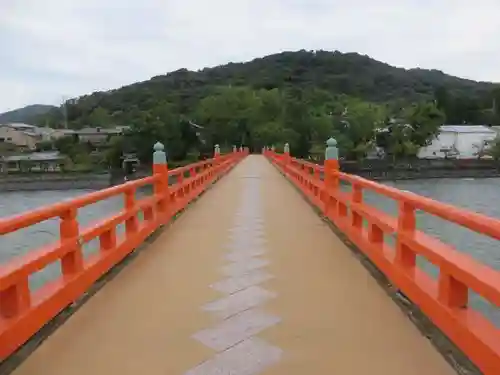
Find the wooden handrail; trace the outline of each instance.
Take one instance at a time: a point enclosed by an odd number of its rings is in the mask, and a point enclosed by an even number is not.
[[[500,241],[500,220],[443,203],[412,193],[403,191],[356,176],[340,172],[337,167],[322,166],[264,149],[265,156],[291,181],[301,190],[310,202],[322,210],[323,214],[343,232],[385,275],[399,289],[450,339],[487,375],[500,375],[500,330],[485,316],[469,306],[469,292],[473,291],[495,306],[500,307],[500,272],[480,263],[468,255],[458,251],[453,247],[417,229],[415,213],[419,210]],[[397,216],[392,216],[363,201],[363,190],[369,190],[399,203]],[[431,277],[416,265],[417,256],[421,256],[439,269],[437,281]],[[383,240],[389,234],[396,238],[394,247]],[[351,185],[351,192],[341,191],[340,181]],[[363,222],[367,222],[368,226],[364,227]]]
[[[0,360],[4,359],[26,342],[41,328],[65,308],[80,297],[101,277],[142,243],[146,237],[163,225],[195,199],[211,184],[221,177],[247,155],[248,149],[224,155],[216,154],[214,158],[198,162],[168,171],[166,164],[154,165],[152,176],[119,185],[91,193],[63,202],[44,207],[22,214],[0,219],[0,235],[8,234],[53,218],[60,218],[60,236],[57,242],[31,251],[25,255],[17,257],[0,266]],[[86,228],[80,229],[77,217],[79,209],[117,195],[124,195],[124,209]],[[61,275],[53,281],[46,283],[36,290],[30,289],[29,280],[31,275],[56,262],[61,264]],[[99,238],[99,251],[84,260],[82,246],[95,238]],[[154,188],[154,194],[137,200],[135,196],[136,189],[151,184]],[[122,237],[117,236],[116,227],[125,222],[125,232]],[[174,183],[169,186],[168,177],[175,177]],[[139,211],[143,213],[144,220],[140,222],[138,218]]]

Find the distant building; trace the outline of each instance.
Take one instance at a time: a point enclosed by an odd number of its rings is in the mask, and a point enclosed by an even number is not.
[[[60,164],[65,161],[65,156],[57,152],[34,152],[29,154],[9,155],[11,156],[0,157],[0,172],[7,173],[10,171],[31,171],[35,170],[42,171],[54,171],[59,169]]]
[[[10,123],[6,124],[0,124],[0,143],[8,143],[17,146],[21,150],[34,150],[37,144],[44,141],[52,141],[64,135],[60,130],[47,127],[40,127],[33,125],[18,123]]]
[[[35,133],[32,126],[23,124],[7,124],[3,125],[0,125],[0,143],[5,143],[13,145],[17,147],[21,150],[33,150],[36,148],[36,144],[43,140],[43,137],[39,134]]]
[[[480,125],[444,125],[439,128],[439,133],[429,146],[421,148],[417,156],[423,159],[442,159],[446,158],[467,159],[479,158],[489,146],[498,136],[498,132],[491,127]]]
[[[103,144],[108,142],[112,137],[122,135],[130,128],[127,126],[117,126],[113,128],[87,127],[78,130],[66,129],[54,129],[47,127],[40,127],[33,125],[18,123],[11,123],[7,124],[0,124],[0,143],[4,143],[14,145],[21,151],[35,150],[37,145],[41,142],[46,141],[53,141],[66,136],[77,136],[80,142],[89,142],[93,144]]]
[[[100,144],[109,142],[110,139],[115,136],[120,136],[124,134],[129,127],[123,126],[119,126],[111,128],[91,127],[85,127],[79,130],[61,129],[57,132],[64,136],[77,136],[80,142],[89,142],[95,144]]]

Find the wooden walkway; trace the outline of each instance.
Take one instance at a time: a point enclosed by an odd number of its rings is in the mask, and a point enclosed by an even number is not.
[[[129,375],[141,373],[152,375],[249,375],[360,374],[381,375],[454,374],[453,370],[382,289],[352,254],[293,188],[262,156],[249,156],[195,204],[115,278],[93,297],[35,351],[14,373],[18,375],[48,374],[53,375]]]

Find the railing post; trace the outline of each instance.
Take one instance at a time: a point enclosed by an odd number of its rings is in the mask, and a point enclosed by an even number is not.
[[[125,229],[126,235],[129,240],[134,238],[133,237],[139,229],[139,222],[135,211],[125,222]],[[136,195],[136,188],[130,188],[125,191],[125,198],[124,207],[127,212],[133,211],[136,204],[135,193]]]
[[[1,317],[6,318],[11,318],[21,314],[21,313],[29,308],[31,304],[31,298],[28,277],[27,275],[16,283],[5,289],[0,292],[0,313]]]
[[[329,138],[326,143],[327,145],[325,152],[324,173],[324,201],[324,210],[325,216],[329,217],[332,212],[336,213],[336,197],[332,197],[331,194],[336,195],[339,185],[338,173],[339,169],[337,142],[334,138]]]
[[[399,203],[398,224],[396,246],[395,264],[403,268],[408,271],[413,271],[416,265],[416,253],[401,239],[400,235],[409,234],[413,234],[416,228],[415,207],[404,201],[400,201]]]
[[[168,188],[169,184],[168,177],[168,167],[166,153],[164,150],[164,145],[158,141],[154,146],[153,161],[153,174],[158,177],[154,184],[154,193],[159,199],[157,203],[158,219],[162,222],[167,219],[168,205],[169,195]]]
[[[239,149],[240,153],[243,153],[243,147],[241,144]]]
[[[232,150],[233,154],[236,154],[237,153],[237,149],[236,145],[233,145],[233,149]]]
[[[358,213],[357,211],[353,210],[351,210],[351,224],[354,229],[358,231],[361,231],[363,227],[363,216]],[[363,191],[362,187],[358,184],[353,184],[352,187],[352,202],[356,204],[363,204]]]
[[[217,164],[219,163],[220,153],[220,147],[217,143],[214,147],[214,154],[215,164]]]
[[[70,208],[61,216],[60,231],[61,242],[70,241],[74,242],[72,249],[65,254],[61,259],[61,266],[63,275],[71,275],[79,272],[83,270],[83,255],[79,238],[79,225],[77,219],[77,208]]]
[[[220,147],[217,143],[214,147],[214,161],[211,167],[210,176],[211,174],[211,179],[212,181],[216,181],[218,177],[220,160]]]
[[[284,175],[288,175],[288,171],[290,160],[290,147],[288,143],[285,143],[283,150],[283,156],[281,162],[283,170],[283,172],[286,174]]]
[[[284,158],[283,156],[284,165],[288,165],[290,161],[290,148],[289,143],[285,143],[284,148]]]

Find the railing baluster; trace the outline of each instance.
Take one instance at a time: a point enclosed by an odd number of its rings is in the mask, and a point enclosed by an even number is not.
[[[77,219],[77,209],[73,207],[63,212],[60,217],[61,220],[60,225],[60,232],[61,244],[64,245],[69,242],[70,244],[70,249],[61,259],[61,267],[63,275],[67,276],[75,274],[82,271],[84,267],[84,263],[82,249],[82,244],[79,238],[79,227]]]
[[[126,220],[125,225],[126,233],[127,237],[132,237],[138,231],[139,227],[138,222],[137,213],[132,211],[135,209],[136,200],[135,197],[136,192],[135,188],[131,187],[125,191],[125,209],[131,216]]]
[[[438,285],[439,283],[438,294],[438,298],[440,302],[444,304],[450,308],[463,308],[467,307],[468,301],[468,287],[443,269],[441,267],[440,271]]]
[[[116,228],[112,227],[99,236],[100,250],[100,251],[104,252],[109,251],[115,248],[116,246]]]
[[[27,275],[23,275],[12,285],[3,290],[0,291],[0,313],[3,318],[12,318],[19,315],[29,309],[31,303],[30,298],[30,293],[28,277]]]
[[[352,187],[352,199],[353,203],[360,204],[364,203],[363,202],[363,192],[362,187],[358,184],[354,184]],[[352,220],[351,224],[355,230],[361,231],[363,226],[363,218],[359,213],[354,210],[351,209]]]
[[[383,247],[384,239],[384,234],[381,228],[377,225],[373,223],[369,225],[368,238],[368,239],[372,245],[373,244],[376,248],[381,248]]]
[[[395,263],[411,272],[416,267],[416,253],[411,247],[407,245],[403,239],[405,235],[410,236],[414,234],[416,229],[415,212],[415,208],[407,202],[403,201],[399,202],[398,226],[396,244],[396,252]]]

